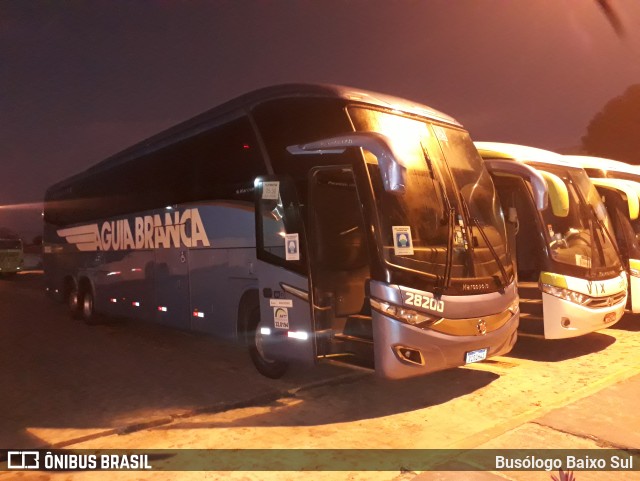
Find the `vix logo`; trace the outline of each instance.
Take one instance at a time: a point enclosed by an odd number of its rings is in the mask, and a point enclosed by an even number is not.
[[[7,468],[16,470],[39,469],[39,451],[8,451],[8,463]]]

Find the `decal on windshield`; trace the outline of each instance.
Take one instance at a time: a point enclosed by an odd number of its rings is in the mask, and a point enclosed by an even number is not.
[[[279,200],[279,181],[266,181],[262,183],[262,200]]]
[[[299,233],[292,233],[290,234],[285,234],[286,261],[295,261],[300,260],[299,241]]]
[[[394,254],[399,256],[404,255],[414,255],[414,253],[410,226],[392,226],[393,233],[394,249]]]

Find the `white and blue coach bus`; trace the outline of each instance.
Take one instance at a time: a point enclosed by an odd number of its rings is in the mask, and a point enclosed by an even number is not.
[[[494,186],[467,132],[453,118],[413,102],[367,91],[320,85],[280,85],[248,93],[155,136],[49,188],[44,202],[46,289],[67,302],[72,314],[91,323],[97,315],[126,316],[247,341],[256,368],[267,377],[280,377],[290,362],[310,364],[326,358],[368,365],[386,378],[404,378],[457,366],[508,352],[516,340],[519,310],[513,269],[507,247],[504,221]]]

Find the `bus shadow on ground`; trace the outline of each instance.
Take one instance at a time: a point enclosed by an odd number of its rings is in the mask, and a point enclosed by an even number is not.
[[[528,337],[520,336],[512,351],[506,356],[517,358],[545,362],[554,362],[563,361],[583,356],[602,351],[617,341],[614,337],[601,332],[594,332],[586,335],[574,338],[550,340],[546,339]]]
[[[232,413],[233,419],[201,422],[187,420],[156,428],[160,430],[189,429],[204,429],[224,427],[266,427],[289,426],[313,426],[362,421],[411,412],[439,405],[470,394],[485,387],[500,377],[495,373],[462,369],[451,369],[422,377],[396,381],[383,380],[370,376],[335,385],[316,388],[303,392],[298,396],[278,400],[256,414],[237,412],[241,417],[237,417]]]
[[[636,332],[640,331],[640,314],[625,313],[621,320],[610,328],[632,332]]]

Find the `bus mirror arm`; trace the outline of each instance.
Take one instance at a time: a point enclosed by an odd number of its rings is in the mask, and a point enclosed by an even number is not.
[[[530,182],[532,187],[536,206],[538,210],[543,210],[547,208],[549,199],[548,186],[546,181],[539,172],[527,165],[519,162],[515,162],[511,160],[497,159],[486,159],[485,164],[492,175],[508,174],[522,177]]]
[[[390,139],[385,135],[375,132],[355,132],[325,139],[309,143],[288,146],[287,151],[293,155],[304,154],[339,154],[352,147],[362,148],[371,152],[377,158],[381,173],[385,191],[400,195],[404,194],[406,182],[406,168],[395,153]]]

